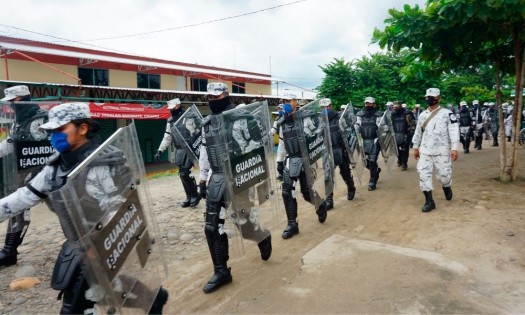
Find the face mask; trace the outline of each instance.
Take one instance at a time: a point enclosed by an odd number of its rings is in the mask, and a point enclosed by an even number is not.
[[[63,153],[70,149],[71,145],[67,140],[67,134],[63,132],[53,132],[51,135],[50,140],[51,144],[59,153]]]
[[[282,111],[278,111],[278,118],[281,118],[284,114],[284,112]]]
[[[209,100],[209,104],[208,104],[210,109],[213,114],[218,114],[223,112],[230,104],[230,98],[229,96],[223,97],[225,98],[214,100]]]
[[[461,109],[464,111],[465,111],[469,108],[465,105],[464,105],[460,107],[462,108]]]
[[[289,103],[285,103],[287,104],[283,104],[283,109],[284,113],[288,114],[291,113],[292,113],[293,109],[292,105]]]
[[[433,98],[428,98],[426,101],[426,102],[428,106],[432,106],[435,105],[435,104],[437,100]]]
[[[179,115],[182,110],[182,107],[177,108],[179,109],[175,109],[171,110],[171,113],[172,117],[175,117]]]
[[[395,111],[400,112],[401,112],[405,109],[403,108],[395,108]]]
[[[328,108],[326,108],[321,111],[323,115],[328,116],[330,112],[330,109]]]
[[[376,109],[372,106],[365,106],[365,111],[370,112],[375,110]]]

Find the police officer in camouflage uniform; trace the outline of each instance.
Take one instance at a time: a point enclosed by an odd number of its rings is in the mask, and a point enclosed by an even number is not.
[[[47,111],[41,110],[37,104],[25,103],[31,101],[30,92],[28,87],[24,85],[19,85],[8,88],[4,90],[5,96],[0,101],[9,101],[11,107],[15,113],[15,122],[11,129],[9,137],[0,143],[0,158],[17,151],[16,147],[20,148],[20,143],[30,141],[46,142],[45,146],[50,144],[47,142],[48,134],[38,129],[47,119]],[[8,266],[16,264],[18,255],[17,249],[22,242],[24,238],[30,223],[30,209],[26,209],[24,212],[11,218],[8,223],[4,246],[0,253],[0,267]],[[19,171],[18,177],[22,180],[16,184],[21,187],[26,176],[31,176],[31,173],[39,170],[44,165],[36,165]],[[16,165],[6,167],[17,167]]]
[[[370,178],[368,186],[368,190],[371,191],[375,190],[381,169],[378,166],[377,162],[380,151],[380,144],[378,138],[378,127],[381,121],[383,114],[383,112],[377,110],[374,97],[366,97],[364,102],[365,102],[364,110],[359,111],[356,115],[357,116],[356,127],[356,131],[361,134],[363,141],[363,149],[366,159],[366,166],[370,172]]]
[[[234,141],[239,144],[239,150],[245,150],[251,145],[251,141],[241,141],[247,138],[241,135],[251,130],[245,117],[234,122],[232,126],[221,126],[219,120],[212,117],[235,107],[231,101],[226,83],[214,82],[207,85],[209,109],[213,113],[202,120],[203,139],[199,157],[200,175],[200,185],[203,190],[207,182],[205,224],[204,231],[208,245],[214,269],[214,273],[202,290],[206,293],[212,293],[224,285],[232,282],[232,277],[230,269],[227,265],[229,254],[228,236],[224,230],[226,215],[225,201],[226,185],[232,185],[227,175],[224,164],[229,153],[224,148],[222,132],[223,128],[230,130],[226,136],[228,141]],[[271,236],[267,231],[263,231],[255,225],[258,223],[253,220],[247,220],[244,224],[236,226],[241,230],[242,237],[253,240],[263,239],[258,244],[262,260],[266,261],[270,258],[272,251]],[[243,192],[233,197],[249,200],[248,192]],[[231,209],[235,213],[239,209]],[[267,234],[266,238],[262,239]]]
[[[393,110],[391,115],[393,127],[395,135],[396,144],[398,148],[398,155],[397,164],[399,168],[400,166],[402,171],[407,170],[407,164],[409,155],[409,151],[416,124],[416,122],[412,112],[403,107],[396,101],[393,106]]]
[[[181,117],[184,112],[179,98],[176,98],[167,102],[167,106],[170,111],[171,117],[167,121],[166,129],[162,140],[155,156],[155,160],[159,160],[162,153],[172,142],[174,145],[176,150],[175,157],[175,162],[179,169],[179,175],[187,198],[181,202],[181,207],[196,207],[201,199],[201,196],[197,190],[197,185],[195,179],[191,174],[191,169],[193,166],[193,162],[191,156],[187,151],[188,150],[184,143],[179,143],[178,137],[175,137],[173,128],[178,128],[184,136],[188,131],[183,125],[177,126],[174,123]]]
[[[472,130],[473,126],[473,117],[472,113],[469,109],[466,101],[460,101],[460,108],[458,116],[459,116],[460,140],[463,146],[464,153],[469,154],[470,142],[474,135]]]
[[[453,195],[451,187],[452,179],[452,168],[451,161],[455,161],[458,156],[457,150],[459,139],[459,134],[458,121],[456,115],[447,109],[439,107],[440,95],[440,90],[436,88],[429,88],[426,92],[427,109],[421,114],[417,124],[413,139],[414,157],[418,161],[417,166],[420,182],[420,187],[425,196],[425,202],[422,211],[427,213],[435,208],[435,203],[432,196],[433,185],[432,184],[432,176],[435,167],[440,182],[447,200],[451,200]]]
[[[356,190],[350,168],[350,161],[343,142],[343,139],[339,125],[339,120],[341,117],[341,112],[333,111],[331,101],[329,98],[324,98],[319,101],[321,108],[328,117],[330,133],[334,162],[335,167],[339,166],[340,174],[344,181],[347,187],[347,200],[353,200],[355,195]],[[326,197],[326,207],[328,211],[334,207],[333,192]]]

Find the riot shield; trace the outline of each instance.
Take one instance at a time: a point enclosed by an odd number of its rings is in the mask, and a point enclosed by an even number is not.
[[[167,268],[162,251],[160,238],[152,211],[143,162],[134,123],[119,129],[68,175],[67,183],[61,188],[51,193],[48,198],[53,209],[57,214],[67,239],[79,243],[83,256],[83,266],[90,289],[86,293],[86,297],[95,302],[100,313],[113,314],[144,314],[148,313],[158,292],[161,282],[167,275]]]
[[[362,178],[366,163],[362,144],[363,140],[361,134],[356,131],[355,126],[357,119],[351,103],[349,103],[343,112],[339,121],[339,125],[343,138],[345,147],[353,170],[360,185],[362,184]]]
[[[229,182],[226,189],[227,219],[232,218],[231,222],[235,225],[235,230],[239,232],[242,239],[248,239],[258,243],[270,235],[270,230],[278,227],[278,204],[276,191],[276,170],[274,166],[273,145],[268,135],[270,128],[270,115],[267,102],[258,102],[226,111],[222,114],[223,137],[222,142],[227,145],[228,154],[225,168]],[[242,241],[239,245],[242,251]]]
[[[324,199],[333,192],[334,180],[334,163],[330,136],[328,116],[320,112],[319,100],[315,100],[300,108],[295,114],[295,125],[297,129],[301,131],[298,138],[301,149],[303,160],[303,165],[308,183],[311,193],[311,199],[315,205],[315,209],[319,208],[321,202],[320,198]]]
[[[202,116],[196,106],[194,105],[185,110],[179,119],[174,124],[171,135],[175,138],[174,141],[178,144],[177,147],[185,147],[188,154],[189,153],[195,165],[198,165],[199,154],[202,141],[202,128],[201,126]]]
[[[48,133],[37,128],[48,120],[48,110],[58,102],[0,102],[1,111],[0,116],[2,132],[2,139],[0,143],[0,156],[2,159],[2,182],[3,186],[2,193],[9,194],[24,185],[25,181],[31,178],[32,174],[36,174],[47,162],[49,156],[55,152],[48,139]]]
[[[395,140],[395,135],[392,122],[391,115],[391,111],[385,111],[380,121],[378,128],[378,139],[380,143],[381,149],[381,153],[384,159],[385,164],[389,172],[391,173],[392,165],[397,158],[398,154],[398,149]]]

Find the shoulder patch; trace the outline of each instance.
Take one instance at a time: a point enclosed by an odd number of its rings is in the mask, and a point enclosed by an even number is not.
[[[458,123],[458,121],[456,115],[453,113],[449,113],[449,118],[451,123]]]

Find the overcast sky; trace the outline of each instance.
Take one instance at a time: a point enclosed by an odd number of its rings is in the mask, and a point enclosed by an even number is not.
[[[14,1],[3,1],[1,7],[0,34],[68,45],[81,46],[78,42],[88,43],[90,48],[103,49],[176,61],[248,71],[272,75],[273,79],[309,89],[313,89],[320,84],[324,75],[319,67],[328,64],[335,58],[343,58],[349,61],[380,50],[377,46],[370,44],[374,28],[383,29],[390,7],[400,9],[406,4],[424,6],[426,0],[210,0],[92,0],[88,1],[72,0],[18,0]],[[298,89],[280,82],[279,95],[286,88],[293,90]],[[55,37],[76,41],[68,42]]]

